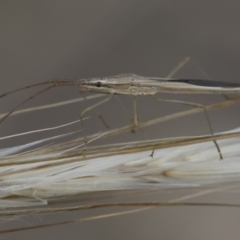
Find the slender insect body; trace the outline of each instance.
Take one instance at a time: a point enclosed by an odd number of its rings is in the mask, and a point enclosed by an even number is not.
[[[79,86],[82,90],[102,93],[105,94],[111,94],[140,95],[154,95],[159,92],[178,93],[185,93],[208,94],[233,94],[240,93],[240,84],[236,83],[231,83],[214,81],[206,80],[184,79],[175,79],[152,77],[146,77],[140,76],[133,74],[121,74],[121,75],[99,78],[81,79],[77,80],[59,79],[35,84],[11,91],[7,93],[0,95],[0,98],[19,91],[33,87],[42,86],[40,85],[52,84],[48,88],[44,89],[43,92],[48,90],[54,87],[67,86]]]
[[[202,108],[204,113],[212,135],[214,135],[213,131],[207,111],[203,105],[175,100],[168,100],[156,98],[154,95],[160,92],[175,93],[186,93],[209,94],[227,94],[240,93],[240,84],[219,82],[202,80],[186,79],[167,79],[152,77],[146,77],[138,76],[134,74],[126,74],[103,78],[95,78],[87,80],[85,84],[81,85],[84,90],[89,91],[104,93],[110,95],[108,98],[84,110],[81,114],[81,120],[83,115],[90,111],[96,107],[110,100],[112,95],[117,94],[121,94],[130,95],[134,96],[134,115],[133,122],[135,127],[139,127],[139,124],[137,114],[137,107],[136,96],[141,95],[152,95],[156,100],[160,101],[176,103],[190,106],[198,108]],[[219,154],[220,159],[223,159],[223,157],[219,146],[215,140],[213,141]],[[154,153],[154,148],[151,155],[152,157]]]
[[[86,80],[79,80],[79,84],[82,89],[86,91],[101,92],[99,93],[112,94],[139,95],[154,95],[159,92],[176,93],[185,93],[208,94],[229,94],[240,93],[240,84],[234,83],[229,83],[213,81],[205,80],[181,79],[169,79],[153,77],[146,77],[140,76],[133,74],[123,74],[110,77],[100,78],[94,78]]]
[[[19,91],[30,88],[44,85],[48,85],[48,86],[31,96],[21,103],[16,106],[1,119],[0,122],[1,123],[18,108],[35,97],[55,87],[76,85],[80,87],[80,90],[102,93],[110,96],[109,97],[89,107],[82,112],[80,118],[83,119],[83,115],[110,100],[114,94],[126,95],[130,95],[134,96],[134,127],[139,127],[137,112],[137,107],[136,96],[141,95],[148,95],[152,96],[159,101],[176,103],[198,108],[202,108],[207,120],[212,135],[214,135],[206,109],[203,105],[175,100],[169,100],[157,98],[155,95],[162,92],[171,93],[184,93],[207,94],[233,94],[240,93],[240,84],[204,80],[186,79],[175,79],[152,77],[145,77],[132,74],[122,74],[114,76],[101,78],[96,78],[73,80],[61,79],[39,83],[17,89],[1,95],[0,98]],[[223,158],[219,147],[214,139],[214,143],[219,153],[221,159]],[[181,68],[182,64],[180,64]]]
[[[240,84],[204,80],[186,79],[175,79],[152,77],[146,77],[140,76],[133,74],[123,74],[114,76],[101,78],[82,79],[76,80],[60,79],[34,84],[5,93],[0,96],[2,98],[13,93],[26,89],[34,87],[46,85],[50,85],[35,94],[19,104],[14,108],[0,120],[0,124],[2,122],[18,108],[35,97],[55,87],[66,86],[73,86],[71,85],[79,86],[82,90],[101,93],[110,95],[119,94],[130,95],[134,96],[141,95],[146,95],[155,96],[158,92],[177,93],[185,93],[208,94],[233,94],[240,93]]]

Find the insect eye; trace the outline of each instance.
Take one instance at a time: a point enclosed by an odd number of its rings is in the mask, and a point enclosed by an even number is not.
[[[100,82],[96,82],[95,86],[97,87],[101,87],[102,85],[102,83]]]

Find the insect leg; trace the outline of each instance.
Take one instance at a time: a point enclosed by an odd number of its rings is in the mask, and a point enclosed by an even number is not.
[[[87,143],[87,139],[85,130],[84,126],[83,117],[86,113],[103,104],[104,103],[105,103],[111,99],[113,95],[111,94],[110,96],[99,102],[89,107],[82,111],[82,112],[80,116],[80,118],[84,134],[85,143]]]
[[[139,125],[138,120],[137,105],[137,96],[134,96],[133,105],[133,109],[134,113],[133,120],[134,127],[138,127]]]
[[[108,129],[110,128],[109,124],[108,124],[101,114],[96,110],[94,110],[98,116],[98,117],[104,126]]]
[[[187,56],[183,58],[173,69],[167,76],[167,78],[171,78],[175,76],[174,75],[182,69],[192,58],[189,56]],[[150,155],[153,158],[155,150],[156,149],[153,149]]]
[[[200,104],[198,104],[190,102],[181,101],[175,100],[170,100],[157,98],[156,96],[153,96],[154,99],[158,101],[173,103],[182,104],[180,105],[185,105],[197,108],[202,108],[204,112],[211,134],[214,135],[214,134],[210,120],[209,116],[208,115],[207,111],[204,105]],[[223,157],[219,146],[217,142],[216,141],[215,139],[214,141],[213,141],[217,149],[218,153],[220,157],[220,160],[224,158]]]
[[[47,81],[45,82],[38,83],[36,84],[30,85],[20,88],[7,92],[1,95],[0,94],[0,98],[3,98],[4,97],[20,91],[35,87],[48,84],[53,83],[55,82],[53,81]]]
[[[137,105],[137,96],[134,96],[133,103],[134,107],[133,105],[134,114],[133,119],[133,123],[132,132],[134,132],[134,128],[137,127],[146,138],[149,139],[148,135],[144,132],[140,126],[139,122],[138,121]],[[153,156],[152,153],[151,156]]]
[[[108,124],[100,113],[95,109],[94,110],[99,119],[106,128],[109,129],[110,128],[109,124]],[[86,103],[86,99],[87,101],[85,94],[87,92],[80,89],[79,92],[79,93],[83,95],[84,100]],[[99,96],[103,96],[103,94],[100,95],[99,93]],[[93,96],[95,95],[90,95]]]

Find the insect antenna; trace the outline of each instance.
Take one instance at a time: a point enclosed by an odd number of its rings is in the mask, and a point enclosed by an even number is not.
[[[53,83],[55,82],[53,81],[45,81],[47,82],[43,82],[35,84],[30,85],[16,89],[5,93],[1,95],[0,94],[0,98],[2,98],[11,94],[27,89],[39,86],[48,84]]]
[[[10,91],[1,95],[0,94],[0,98],[2,98],[11,94],[27,89],[39,86],[49,84],[53,84],[45,88],[38,92],[26,99],[22,102],[9,111],[1,120],[0,118],[0,124],[16,110],[27,102],[39,95],[49,90],[54,87],[66,86],[77,85],[81,85],[81,80],[74,80],[60,79],[56,79],[58,80],[53,80],[39,83],[31,85],[26,86],[12,91]]]

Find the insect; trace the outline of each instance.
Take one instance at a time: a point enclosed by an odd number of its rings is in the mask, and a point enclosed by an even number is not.
[[[44,85],[50,85],[31,96],[8,112],[0,121],[1,123],[18,108],[31,99],[55,87],[78,85],[83,91],[97,92],[108,95],[107,98],[89,107],[82,112],[80,118],[82,119],[83,115],[92,110],[100,105],[105,103],[111,99],[113,95],[117,94],[124,95],[130,95],[134,96],[134,126],[138,128],[139,124],[137,114],[137,96],[142,95],[151,95],[155,100],[186,105],[197,108],[202,108],[205,115],[212,135],[214,134],[212,128],[209,117],[204,105],[195,103],[175,100],[160,99],[155,95],[162,92],[169,93],[184,93],[207,94],[231,94],[240,93],[240,84],[206,80],[188,79],[175,79],[152,77],[145,77],[132,74],[123,74],[109,77],[72,80],[62,79],[53,80],[31,85],[8,92],[0,95],[0,99],[13,93],[26,89]],[[218,151],[221,160],[223,158],[219,147],[216,141],[213,141]]]

